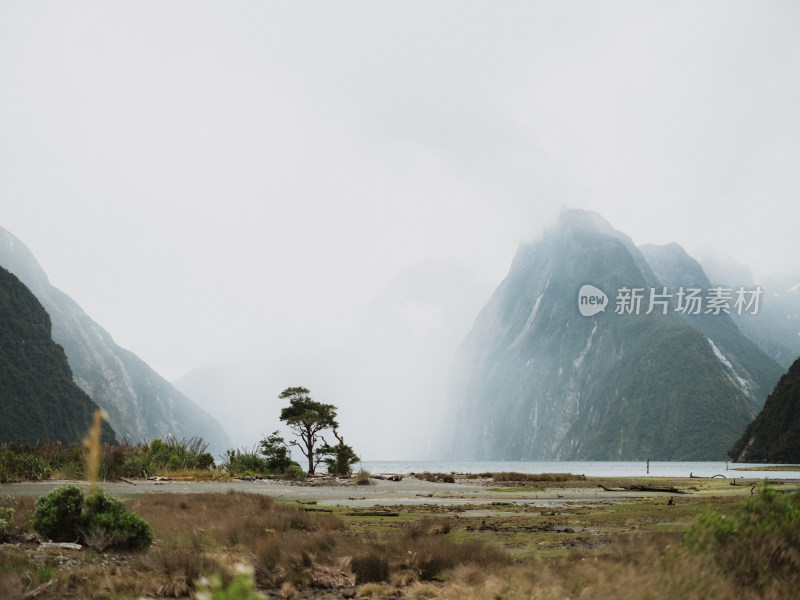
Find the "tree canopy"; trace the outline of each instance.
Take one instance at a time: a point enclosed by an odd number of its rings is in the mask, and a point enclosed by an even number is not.
[[[300,438],[300,442],[294,441],[288,443],[298,446],[308,461],[308,473],[312,475],[323,456],[313,451],[320,441],[320,433],[326,429],[338,429],[336,406],[329,404],[325,404],[312,400],[309,389],[302,387],[290,387],[281,392],[278,399],[289,400],[289,405],[281,410],[280,420],[285,422],[292,432]]]

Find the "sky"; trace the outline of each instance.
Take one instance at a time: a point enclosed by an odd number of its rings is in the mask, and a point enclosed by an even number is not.
[[[0,1],[0,224],[28,245],[52,281],[125,346],[171,381],[198,367],[327,351],[349,333],[364,306],[384,292],[398,273],[427,260],[458,261],[491,289],[501,281],[520,242],[534,236],[565,207],[595,210],[638,243],[678,242],[690,251],[707,249],[751,266],[757,278],[797,269],[800,218],[800,4],[793,2],[472,2],[278,2],[232,1],[106,2]]]

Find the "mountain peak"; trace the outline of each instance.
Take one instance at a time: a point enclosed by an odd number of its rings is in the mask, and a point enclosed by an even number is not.
[[[722,457],[757,411],[781,370],[740,333],[728,316],[686,319],[670,310],[648,310],[651,290],[660,284],[657,273],[676,283],[705,277],[700,266],[677,245],[644,247],[646,253],[659,259],[653,269],[644,255],[629,238],[592,211],[570,210],[536,241],[521,247],[508,274],[480,314],[456,357],[450,396],[456,416],[455,435],[449,451],[453,458],[483,460],[701,460]],[[614,306],[619,290],[642,291],[636,311],[618,312]],[[579,290],[589,285],[595,288],[597,310],[580,310]]]

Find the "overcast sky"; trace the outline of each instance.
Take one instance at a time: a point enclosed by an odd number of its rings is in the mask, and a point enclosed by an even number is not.
[[[795,268],[800,251],[800,3],[794,2],[276,2],[50,2],[0,1],[0,224],[29,246],[55,285],[69,294],[118,341],[171,380],[198,366],[314,350],[347,333],[356,310],[384,290],[397,272],[429,258],[460,260],[493,287],[504,277],[519,241],[534,235],[563,206],[594,209],[640,244],[676,241],[691,251],[704,246],[752,266],[757,276]]]

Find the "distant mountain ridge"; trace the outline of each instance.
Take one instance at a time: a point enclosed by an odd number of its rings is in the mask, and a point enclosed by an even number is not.
[[[178,439],[199,436],[211,444],[209,451],[219,453],[230,446],[228,435],[216,420],[154,371],[133,353],[118,346],[104,329],[90,318],[70,297],[51,285],[47,276],[28,248],[9,232],[0,227],[0,264],[18,277],[35,295],[51,316],[53,339],[64,348],[76,382],[97,404],[108,412],[111,423],[119,438],[127,438],[134,442],[171,436]]]
[[[449,396],[455,420],[448,428],[448,457],[469,460],[701,460],[722,458],[762,405],[783,369],[745,337],[726,314],[687,316],[675,311],[676,298],[670,298],[666,315],[658,309],[647,315],[651,288],[690,286],[707,287],[708,281],[699,265],[678,246],[640,248],[596,213],[566,210],[557,223],[535,242],[520,246],[507,276],[480,314],[457,354]],[[578,291],[586,283],[608,293],[606,309],[588,317],[579,312]],[[616,293],[625,289],[643,289],[639,314],[615,314]]]
[[[64,350],[51,338],[51,323],[48,314],[33,294],[15,275],[0,266],[0,443],[14,441],[32,444],[50,441],[69,443],[79,442],[87,435],[97,404],[74,383]],[[107,442],[115,441],[114,430],[105,422],[102,431],[102,439]]]

